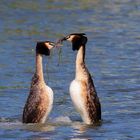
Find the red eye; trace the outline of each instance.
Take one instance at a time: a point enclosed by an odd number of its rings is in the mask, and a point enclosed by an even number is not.
[[[70,37],[71,36],[67,36],[66,39],[69,39]]]
[[[51,42],[49,42],[49,46],[50,45],[54,46],[55,44]]]

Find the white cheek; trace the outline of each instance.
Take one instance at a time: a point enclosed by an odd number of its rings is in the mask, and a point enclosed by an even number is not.
[[[74,37],[75,36],[69,36],[71,37],[66,40],[71,41],[72,41]]]
[[[52,49],[53,47],[54,46],[48,45],[48,49]]]

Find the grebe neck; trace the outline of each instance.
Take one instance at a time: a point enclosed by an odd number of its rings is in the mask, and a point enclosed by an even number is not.
[[[81,45],[77,53],[76,60],[76,79],[80,79],[80,80],[84,78],[85,78],[86,73],[84,72],[86,72],[85,59],[85,45]]]
[[[37,74],[40,81],[44,81],[43,68],[42,59],[42,55],[38,53],[36,53],[36,76]]]

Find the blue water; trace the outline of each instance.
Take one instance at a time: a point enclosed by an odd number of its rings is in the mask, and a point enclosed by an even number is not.
[[[64,139],[113,140],[136,140],[140,139],[140,65],[140,0],[86,0],[69,1],[61,0],[62,1],[54,0],[26,1],[10,0],[12,1],[2,0],[0,2],[0,78],[0,139],[31,139],[35,140],[50,139]],[[102,106],[102,115],[103,121],[101,125],[96,127],[86,125],[82,122],[80,117],[73,107],[69,94],[69,84],[74,79],[75,67],[75,60],[76,52],[72,51],[70,43],[65,43],[62,49],[61,59],[59,60],[58,50],[53,50],[51,57],[44,57],[44,73],[47,84],[54,90],[54,105],[48,121],[43,125],[26,125],[21,123],[22,111],[29,92],[31,79],[34,72],[35,60],[34,61],[35,51],[35,45],[38,40],[47,40],[56,41],[63,36],[74,32],[83,32],[87,34],[88,40],[86,51],[86,64],[93,78]]]

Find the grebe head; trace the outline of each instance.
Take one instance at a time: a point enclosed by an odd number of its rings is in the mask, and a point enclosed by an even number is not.
[[[79,50],[79,49],[81,45],[85,45],[87,41],[87,37],[85,35],[87,34],[83,33],[74,33],[67,35],[67,36],[62,38],[62,39],[59,40],[59,43],[63,43],[62,42],[67,40],[71,42],[72,42],[72,49],[75,50]]]
[[[50,50],[57,45],[53,42],[47,41],[43,41],[45,42],[37,42],[36,48],[36,52],[41,54],[44,55],[50,55]]]

